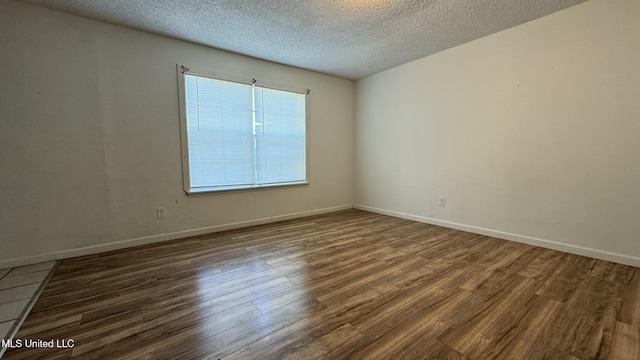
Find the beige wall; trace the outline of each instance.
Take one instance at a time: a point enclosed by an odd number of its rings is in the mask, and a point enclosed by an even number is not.
[[[640,2],[636,0],[593,0],[557,13],[358,81],[356,88],[356,205],[362,208],[577,253],[640,265]],[[438,196],[446,196],[446,207],[438,206]]]
[[[12,1],[2,0],[0,8],[0,267],[87,253],[265,221],[335,209],[353,204],[353,148],[354,82],[228,53],[197,45],[64,14]],[[310,165],[310,186],[232,193],[188,198],[183,191],[179,131],[176,63],[205,67],[309,89],[308,108]],[[166,207],[166,218],[157,220],[155,208]]]

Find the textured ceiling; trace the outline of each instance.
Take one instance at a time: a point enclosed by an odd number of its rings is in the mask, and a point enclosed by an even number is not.
[[[359,79],[378,72],[479,38],[555,12],[587,0],[317,0],[68,0],[22,0],[27,2],[57,10],[206,45],[246,55],[351,79]]]

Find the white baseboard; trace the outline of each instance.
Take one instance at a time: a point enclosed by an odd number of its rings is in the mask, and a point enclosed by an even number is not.
[[[473,226],[415,215],[356,204],[354,208],[367,211],[391,216],[445,227],[492,237],[541,247],[593,258],[609,261],[632,266],[640,267],[640,258],[596,249],[577,246],[550,240],[521,235]]]
[[[124,240],[103,244],[80,248],[72,249],[49,253],[7,260],[0,260],[0,269],[34,264],[44,262],[94,254],[136,246],[199,235],[270,223],[309,216],[339,211],[353,208],[353,204],[345,205],[288,214],[271,217],[212,226],[169,233],[155,235]]]

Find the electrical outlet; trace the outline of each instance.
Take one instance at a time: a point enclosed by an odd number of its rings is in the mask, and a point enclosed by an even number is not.
[[[442,195],[439,199],[439,205],[441,206],[445,206],[445,197],[442,197]]]
[[[159,207],[155,210],[157,210],[157,218],[164,218],[165,216],[165,208],[163,207]]]

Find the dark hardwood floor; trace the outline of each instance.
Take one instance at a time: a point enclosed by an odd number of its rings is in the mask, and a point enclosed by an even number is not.
[[[347,359],[640,359],[640,269],[449,229],[351,209],[330,214],[144,246],[62,261],[16,337],[24,339],[73,339],[75,347],[65,349],[9,349],[4,359]]]

